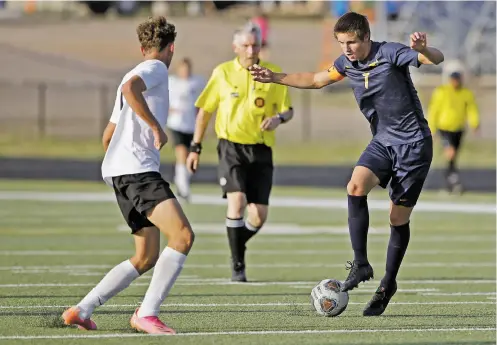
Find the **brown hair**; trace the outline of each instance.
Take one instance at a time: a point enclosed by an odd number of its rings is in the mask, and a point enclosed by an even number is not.
[[[367,33],[370,39],[370,30],[369,23],[366,17],[358,13],[354,12],[348,12],[340,17],[336,23],[334,27],[334,32],[335,38],[338,33],[355,33],[360,40],[364,40]]]
[[[156,17],[150,17],[144,22],[138,25],[136,30],[141,46],[147,51],[154,49],[160,52],[169,44],[174,42],[177,34],[175,30],[175,26],[172,24],[167,22],[166,18],[163,16]]]

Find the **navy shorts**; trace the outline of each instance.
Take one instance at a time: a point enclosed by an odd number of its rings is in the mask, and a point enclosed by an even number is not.
[[[380,186],[385,189],[390,181],[390,198],[395,205],[399,205],[407,207],[412,207],[416,204],[429,171],[433,155],[433,144],[431,136],[416,142],[392,146],[385,146],[378,141],[373,139],[361,155],[356,166],[363,166],[368,168],[377,176],[380,181]]]

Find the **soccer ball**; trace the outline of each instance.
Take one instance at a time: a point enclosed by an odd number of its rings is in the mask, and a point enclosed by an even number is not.
[[[320,316],[333,317],[340,315],[347,308],[349,297],[347,292],[340,292],[341,285],[340,281],[333,279],[325,279],[312,289],[310,298],[312,307]]]

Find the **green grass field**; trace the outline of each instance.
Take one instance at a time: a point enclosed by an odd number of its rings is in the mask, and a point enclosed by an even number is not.
[[[10,136],[0,135],[0,156],[9,157],[41,157],[79,159],[101,159],[103,155],[103,150],[99,140],[66,140],[53,138],[37,139],[32,137],[22,138]],[[367,141],[332,141],[324,143],[313,142],[307,143],[295,142],[291,143],[287,142],[277,144],[274,149],[274,159],[277,164],[302,165],[327,165],[354,164],[357,160],[367,144]],[[472,140],[465,143],[462,147],[459,159],[460,167],[472,167],[495,168],[496,162],[496,145],[494,140]],[[204,142],[204,148],[201,159],[201,163],[217,164],[216,140],[209,139]],[[433,167],[440,167],[445,165],[445,160],[443,159],[441,146],[437,143],[434,150]],[[172,145],[168,144],[161,150],[162,162],[174,162],[174,154]]]
[[[410,344],[496,344],[496,272],[495,195],[468,194],[457,198],[425,192],[412,219],[411,243],[398,278],[399,290],[383,317],[363,318],[362,310],[383,275],[388,236],[387,193],[376,190],[371,197],[371,228],[369,238],[369,255],[375,270],[375,281],[364,284],[350,293],[350,302],[346,311],[337,318],[321,318],[310,310],[309,293],[313,286],[324,278],[346,278],[345,262],[352,258],[347,229],[346,198],[343,190],[294,188],[274,188],[270,218],[264,230],[248,244],[247,273],[251,283],[237,284],[230,283],[229,252],[223,222],[226,207],[220,202],[218,187],[194,186],[193,203],[184,207],[196,233],[196,241],[181,276],[163,305],[161,317],[181,334],[167,339],[139,334],[129,328],[129,319],[145,293],[151,274],[146,274],[95,312],[94,319],[100,330],[90,333],[62,326],[59,317],[64,308],[78,302],[109,269],[133,253],[133,241],[115,204],[110,190],[101,183],[87,183],[2,180],[0,186],[0,344],[132,344],[235,344]]]

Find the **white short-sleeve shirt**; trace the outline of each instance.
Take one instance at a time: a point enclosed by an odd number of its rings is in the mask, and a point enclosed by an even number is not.
[[[160,165],[160,154],[154,145],[154,137],[151,129],[131,108],[127,103],[121,92],[122,85],[134,76],[138,76],[145,82],[146,90],[143,94],[149,108],[161,127],[165,130],[169,109],[168,68],[164,63],[158,60],[146,60],[138,65],[125,75],[118,88],[110,122],[115,123],[116,127],[102,164],[102,177],[107,184],[112,186],[112,177],[147,172],[158,172]]]
[[[205,82],[203,78],[199,76],[191,76],[187,79],[180,78],[176,76],[169,76],[169,85],[170,105],[171,111],[168,118],[167,126],[176,131],[190,134],[194,133],[197,111],[195,106],[195,102],[205,86]]]

